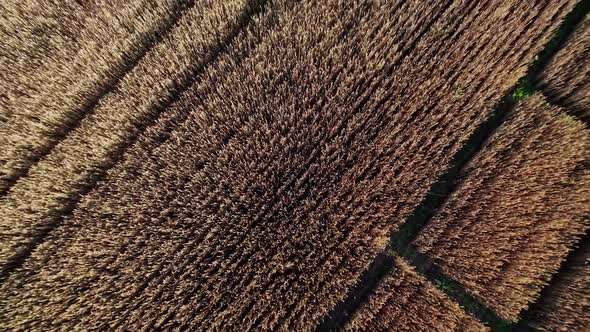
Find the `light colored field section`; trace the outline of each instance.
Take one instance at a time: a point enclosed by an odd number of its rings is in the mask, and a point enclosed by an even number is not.
[[[201,1],[198,6],[186,11],[169,35],[152,49],[121,81],[116,89],[102,98],[93,112],[81,121],[80,125],[53,149],[52,153],[31,168],[28,176],[18,181],[6,195],[0,198],[0,265],[3,270],[20,255],[34,244],[38,235],[48,228],[53,228],[63,212],[69,209],[78,199],[80,194],[85,191],[98,180],[143,128],[161,112],[163,105],[180,93],[179,89],[193,79],[197,72],[213,59],[221,46],[238,27],[241,16],[250,10],[245,0],[223,1]],[[159,122],[165,129],[192,110],[188,109],[182,114],[165,115]],[[147,135],[153,144],[166,138],[164,133],[154,136]]]
[[[84,1],[62,0],[7,0],[0,4],[0,180],[0,193],[4,193],[16,181],[41,157],[88,113],[96,102],[104,93],[113,89],[118,81],[148,49],[156,39],[155,35],[163,32],[164,28],[172,23],[184,1],[129,0],[100,0]]]
[[[536,316],[529,325],[541,331],[586,331],[590,330],[590,282],[590,244],[586,243],[576,251],[572,260],[566,265],[564,270],[557,276],[550,289],[541,300],[539,310],[535,312]]]
[[[539,84],[544,93],[553,101],[557,102],[565,107],[567,111],[590,123],[590,15],[586,15],[586,17],[581,23],[572,36],[571,35],[563,48],[556,54],[546,69],[541,75]]]
[[[520,104],[462,173],[462,181],[449,200],[422,232],[416,242],[419,250],[433,258],[442,271],[463,285],[469,292],[504,318],[517,320],[519,313],[533,301],[558,267],[572,246],[590,225],[587,217],[590,210],[590,133],[583,124],[555,107],[548,105],[540,96],[535,95]]]
[[[489,330],[481,322],[470,316],[459,306],[422,276],[417,273],[404,261],[400,258],[396,258],[392,271],[380,281],[366,303],[360,306],[353,315],[345,327],[345,331],[354,332],[409,331],[438,331],[442,332],[455,331],[484,331]]]
[[[196,330],[200,329],[310,331],[345,296],[377,254],[383,251],[390,233],[415,209],[436,179],[445,171],[454,153],[492,111],[494,104],[519,78],[575,1],[532,4],[516,1],[473,2],[469,1],[354,1],[320,1],[274,2],[229,52],[207,70],[179,101],[167,110],[167,114],[188,114],[173,129],[158,125],[149,130],[95,190],[85,196],[71,218],[48,239],[0,289],[7,296],[0,315],[10,316],[12,326],[61,324],[74,327],[99,326],[111,328]],[[154,144],[148,135],[169,137],[163,144]]]

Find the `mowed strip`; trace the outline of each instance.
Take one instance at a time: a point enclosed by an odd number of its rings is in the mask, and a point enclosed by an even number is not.
[[[84,326],[90,322],[112,327],[197,329],[201,327],[247,330],[311,330],[331,308],[347,294],[378,252],[384,250],[389,234],[413,210],[465,140],[492,111],[494,104],[520,76],[574,2],[563,1],[533,5],[517,2],[463,2],[443,1],[427,4],[417,1],[312,1],[301,3],[275,2],[230,52],[204,73],[203,80],[190,89],[168,112],[189,114],[160,146],[138,144],[111,173],[100,187],[85,197],[74,214],[1,288],[8,295],[3,314],[12,316],[14,324],[46,324],[56,320]],[[43,319],[36,321],[28,313],[37,311]]]
[[[581,23],[572,36],[571,35],[563,48],[556,54],[546,69],[541,75],[538,83],[543,92],[548,96],[550,100],[564,106],[567,111],[579,117],[588,123],[590,120],[590,15],[586,15],[586,17]]]
[[[463,285],[467,291],[506,319],[517,320],[520,312],[538,297],[541,290],[556,271],[572,246],[590,226],[587,216],[590,210],[590,133],[582,123],[563,113],[559,108],[550,106],[537,94],[521,103],[462,172],[462,180],[457,189],[415,241],[419,251],[431,257],[443,272]]]
[[[116,89],[102,98],[91,113],[81,121],[80,125],[54,147],[51,153],[38,163],[32,166],[27,176],[16,183],[6,195],[0,198],[0,269],[3,273],[33,247],[40,237],[58,223],[62,214],[75,205],[80,195],[88,190],[118,158],[135,137],[146,127],[149,134],[155,131],[149,125],[161,112],[164,106],[179,95],[198,75],[207,64],[212,61],[223,46],[240,27],[241,22],[253,9],[246,0],[222,1],[202,1],[182,15],[174,29],[141,60],[134,69],[121,80]],[[161,127],[169,128],[188,112],[182,113],[165,114],[158,122]],[[145,145],[155,148],[154,144],[165,139],[166,129],[159,129],[157,135],[146,134],[144,140],[149,138],[150,142]]]
[[[0,33],[1,74],[0,79],[0,167],[0,193],[5,193],[13,183],[26,173],[31,164],[44,156],[56,142],[60,139],[86,115],[101,96],[115,85],[175,19],[188,0],[173,1],[137,0],[127,1],[97,0],[81,3],[77,1],[17,1],[9,0],[1,5],[3,12]]]
[[[420,275],[401,258],[396,258],[392,269],[377,285],[375,289],[369,296],[368,300],[356,310],[344,328],[345,331],[364,331],[368,332],[387,331],[482,331],[490,330],[480,322],[466,313],[462,308],[429,282],[425,277]]]
[[[556,281],[549,287],[551,287],[540,300],[538,310],[534,311],[534,316],[529,324],[534,328],[541,331],[586,331],[590,330],[590,315],[587,314],[590,310],[590,244],[586,243],[574,253],[574,257],[560,274],[556,276]]]

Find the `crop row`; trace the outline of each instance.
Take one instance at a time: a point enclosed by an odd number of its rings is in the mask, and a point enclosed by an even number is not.
[[[558,269],[571,248],[590,227],[587,217],[590,200],[590,173],[587,167],[590,154],[590,133],[583,123],[563,113],[561,109],[547,104],[540,95],[534,95],[518,105],[505,124],[499,128],[462,172],[459,187],[423,231],[415,243],[420,251],[430,256],[443,272],[463,285],[466,290],[506,319],[517,320],[519,313],[538,297],[539,293]]]
[[[534,315],[529,323],[531,326],[541,331],[576,330],[588,330],[590,327],[590,317],[587,312],[590,306],[590,245],[586,242],[574,253],[572,258],[567,263],[564,269],[556,276],[554,281],[539,303]]]
[[[156,144],[164,138],[161,134],[165,129],[153,135],[154,129],[150,129],[154,118],[158,119],[157,127],[169,128],[185,114],[168,114],[158,117],[170,103],[180,95],[184,88],[196,79],[204,66],[211,62],[223,45],[239,27],[241,17],[252,11],[252,7],[245,0],[223,2],[211,1],[200,2],[198,6],[186,10],[170,32],[142,58],[138,61],[137,65],[120,80],[115,89],[101,98],[90,113],[61,141],[52,149],[51,153],[30,168],[26,177],[21,178],[0,200],[0,233],[2,237],[0,248],[0,264],[2,272],[6,271],[12,263],[32,246],[36,238],[59,222],[60,218],[119,158],[122,153],[145,128],[146,134],[143,139]],[[52,113],[45,113],[50,118]]]
[[[81,3],[77,1],[11,1],[2,4],[0,35],[1,72],[0,89],[2,93],[0,100],[0,174],[0,193],[6,192],[14,182],[27,173],[28,168],[38,160],[81,119],[89,112],[89,108],[123,76],[156,40],[155,35],[160,33],[171,24],[179,9],[184,5],[183,1],[155,1],[151,0],[115,1],[98,0]]]
[[[378,284],[369,296],[368,301],[359,307],[351,317],[344,329],[346,331],[442,331],[484,331],[489,330],[483,324],[472,317],[426,279],[415,271],[401,258],[396,258],[393,268]]]
[[[202,75],[166,112],[174,126],[153,125],[109,172],[98,188],[83,197],[74,213],[0,288],[7,295],[0,316],[11,316],[11,326],[71,326],[138,329],[145,328],[272,330],[310,330],[349,290],[376,255],[384,250],[389,235],[416,207],[453,156],[480,123],[491,114],[494,104],[519,78],[572,5],[573,0],[532,4],[515,1],[472,2],[443,0],[427,4],[420,1],[343,1],[272,2],[223,56],[206,68]]]
[[[590,122],[590,16],[586,15],[586,17],[561,50],[557,53],[541,76],[539,82],[539,86],[551,101],[563,106],[569,112],[587,122]]]

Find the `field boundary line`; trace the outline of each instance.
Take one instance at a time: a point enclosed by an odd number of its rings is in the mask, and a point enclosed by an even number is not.
[[[565,17],[550,40],[545,45],[525,74],[496,104],[492,113],[473,133],[451,160],[449,168],[431,187],[425,198],[399,228],[391,234],[388,248],[385,253],[379,254],[360,278],[359,282],[322,322],[316,331],[334,331],[345,325],[352,315],[374,290],[381,278],[391,271],[391,256],[399,255],[469,313],[479,319],[494,331],[520,327],[523,318],[513,323],[500,318],[497,314],[472,296],[459,284],[441,272],[427,255],[419,253],[412,243],[419,233],[428,223],[435,213],[447,200],[457,185],[461,169],[479,152],[482,146],[489,138],[504,122],[518,101],[531,95],[536,91],[525,88],[537,78],[575,30],[589,10],[590,0],[580,0]],[[580,249],[589,239],[588,233],[580,242]],[[576,254],[576,250],[572,250],[566,261]],[[552,277],[552,281],[558,276],[562,269]],[[524,95],[517,93],[525,89]],[[561,267],[565,268],[565,261]]]
[[[90,114],[92,113],[102,98],[114,91],[115,91],[121,80],[138,65],[141,60],[172,30],[185,10],[194,6],[195,0],[181,0],[176,2],[173,8],[171,17],[160,22],[155,30],[146,33],[139,38],[142,41],[137,49],[137,55],[133,58],[129,60],[123,60],[121,64],[112,71],[114,77],[106,79],[95,92],[91,93],[87,101],[78,107],[79,113],[73,114],[74,119],[71,125],[65,130],[52,135],[53,140],[37,154],[32,158],[25,168],[19,170],[9,181],[9,185],[0,191],[0,196],[7,194],[16,183],[22,178],[27,177],[31,168],[42,160],[53,151],[56,146],[81,125],[82,121]]]
[[[590,123],[575,114],[568,113],[568,107],[559,102],[545,91],[545,89],[539,87],[539,75],[568,40],[580,25],[587,15],[590,15],[590,1],[585,0],[581,0],[574,9],[574,13],[570,17],[566,17],[567,24],[555,34],[560,39],[550,46],[552,50],[543,61],[543,68],[530,77],[530,82],[534,82],[534,92],[541,94],[548,104],[559,107],[569,116],[589,126]],[[541,306],[546,296],[556,285],[564,272],[568,270],[574,258],[581,254],[590,243],[590,228],[579,239],[577,243],[572,247],[567,256],[562,262],[558,271],[554,273],[535,301],[530,303],[528,307],[521,312],[519,321],[515,323],[514,330],[519,331],[529,330],[528,322],[533,318],[535,313]]]
[[[539,87],[539,77],[546,67],[561,49],[580,25],[587,15],[590,15],[590,1],[586,0],[581,0],[569,15],[565,18],[563,26],[556,32],[555,38],[544,52],[546,56],[539,60],[537,64],[539,67],[537,71],[531,74],[525,84],[530,86],[532,81],[534,85],[531,92],[527,92],[527,94],[538,93],[542,95],[548,104],[559,107],[569,116],[589,126],[590,123],[579,117],[579,115],[569,113],[567,107],[548,94],[543,88]],[[562,262],[558,271],[554,273],[535,301],[530,303],[528,307],[521,312],[519,321],[515,323],[514,330],[519,331],[531,330],[528,324],[530,319],[534,317],[534,314],[542,304],[546,296],[560,279],[562,273],[568,270],[571,262],[576,257],[581,254],[585,247],[590,246],[590,230],[586,230],[586,233],[580,237],[578,241],[571,249],[567,256]]]
[[[590,120],[581,118],[578,114],[568,113],[568,107],[560,101],[556,93],[549,92],[543,84],[540,75],[557,54],[578,28],[586,17],[586,16],[590,15],[590,1],[586,0],[581,0],[574,9],[571,16],[566,17],[564,26],[559,29],[555,34],[555,39],[552,44],[548,46],[549,49],[543,51],[545,56],[542,60],[543,54],[540,55],[540,59],[536,65],[543,67],[536,71],[536,74],[528,77],[529,85],[531,85],[532,89],[541,94],[549,104],[559,107],[565,110],[567,114],[586,124],[590,128]]]
[[[303,170],[292,177],[290,179],[285,185],[277,189],[277,191],[283,191],[295,185],[296,180],[304,177],[307,173],[307,168],[304,168]],[[361,104],[354,107],[356,114],[363,104],[367,102],[374,93],[375,87],[370,88],[364,91],[368,91],[364,97],[355,99],[355,104]],[[275,209],[274,205],[262,211],[255,219],[256,220],[251,226],[250,224],[251,229],[258,226],[263,214],[267,214],[270,213],[270,216],[274,215],[276,209]],[[351,118],[349,117],[342,121],[345,123],[339,126],[337,132],[326,138],[326,140],[331,140],[341,132]],[[408,50],[405,50],[400,58],[396,63],[401,62],[417,44],[419,40],[417,40],[410,45]],[[312,160],[306,162],[307,166],[317,159],[319,152],[316,152]],[[235,261],[239,258],[231,259],[231,264],[243,263],[244,259],[239,260],[241,261]],[[314,108],[320,108],[324,101],[325,100],[323,100],[316,102]],[[425,29],[420,35],[420,38],[428,31]],[[194,246],[194,244],[190,247]]]
[[[496,128],[502,124],[514,102],[510,96],[517,87],[513,87],[508,95],[501,99],[495,108],[494,113],[486,121],[482,123],[466,142],[461,150],[456,154],[450,164],[451,166],[431,187],[426,197],[400,227],[399,229],[391,234],[387,252],[380,254],[363,274],[359,283],[349,294],[345,300],[338,304],[331,316],[322,323],[317,331],[334,331],[343,326],[360,305],[373,291],[380,279],[374,275],[383,276],[389,272],[391,267],[384,264],[387,260],[380,256],[400,256],[431,282],[438,286],[444,285],[443,292],[465,309],[473,309],[468,311],[488,325],[499,325],[506,324],[495,313],[469,295],[455,282],[441,273],[433,264],[429,257],[418,252],[411,243],[420,231],[428,222],[438,207],[442,206],[455,187],[451,187],[452,179],[457,177],[462,167],[478,152],[480,147]]]
[[[116,148],[111,157],[112,162],[108,166],[101,170],[99,174],[93,175],[79,191],[70,194],[66,200],[67,202],[59,215],[54,216],[52,221],[47,223],[42,231],[37,233],[21,252],[17,253],[5,264],[0,268],[0,283],[4,282],[14,270],[20,268],[31,255],[36,248],[44,242],[46,238],[52,231],[60,226],[65,218],[73,213],[82,196],[88,193],[94,188],[98,181],[104,177],[108,170],[116,166],[122,159],[127,149],[132,146],[145,130],[155,124],[168,107],[176,101],[186,89],[198,81],[198,76],[221,55],[225,52],[239,34],[262,9],[268,0],[254,0],[243,13],[238,16],[238,24],[224,37],[222,41],[201,64],[192,69],[188,75],[189,79],[173,89],[165,100],[159,105],[155,107],[156,111],[154,116],[145,123],[141,124],[137,133],[128,139],[128,141]],[[181,14],[177,19],[183,15]]]
[[[559,270],[553,274],[551,278],[541,292],[539,296],[535,301],[530,303],[527,309],[523,310],[520,314],[521,319],[515,323],[514,330],[517,331],[526,331],[530,330],[529,322],[535,318],[535,313],[541,308],[544,303],[546,296],[558,285],[563,273],[569,271],[572,262],[579,256],[584,254],[584,251],[590,247],[590,229],[588,229],[585,234],[581,237],[576,246],[572,248],[565,259],[560,266]]]
[[[535,92],[539,93],[543,97],[545,101],[551,105],[558,107],[564,111],[567,115],[583,123],[590,128],[590,119],[585,119],[580,117],[579,113],[569,112],[570,107],[566,106],[563,102],[559,100],[559,96],[546,90],[547,89],[539,88],[535,87]]]

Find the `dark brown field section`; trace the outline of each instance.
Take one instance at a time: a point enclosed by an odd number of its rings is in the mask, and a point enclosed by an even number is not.
[[[0,200],[0,280],[13,264],[24,256],[42,235],[60,223],[61,216],[74,206],[79,196],[88,190],[120,157],[127,147],[133,143],[139,132],[146,130],[143,146],[154,148],[157,142],[164,140],[169,127],[186,117],[187,113],[168,113],[164,110],[173,100],[178,99],[186,87],[199,78],[205,66],[216,58],[221,49],[240,31],[240,27],[256,6],[256,2],[243,0],[223,1],[200,1],[198,5],[184,10],[169,33],[156,45],[152,47],[118,83],[115,89],[102,97],[87,116],[60,141],[54,146],[49,154],[29,168],[27,176],[20,178]],[[157,130],[150,127],[158,118]]]
[[[353,332],[408,331],[438,331],[442,332],[455,331],[484,331],[489,330],[481,322],[470,316],[461,308],[427,280],[416,272],[404,261],[400,258],[396,258],[393,269],[378,284],[366,303],[359,307],[343,330]]]
[[[222,57],[206,68],[202,76],[165,114],[186,114],[184,121],[175,121],[174,130],[158,124],[148,130],[96,188],[82,199],[77,209],[0,288],[6,296],[0,309],[0,321],[9,327],[148,328],[254,330],[312,330],[330,309],[345,296],[377,253],[384,250],[390,232],[409,215],[475,128],[490,114],[496,101],[519,79],[574,2],[561,0],[552,3],[441,1],[425,4],[421,1],[331,1],[279,2],[271,2]]]
[[[169,25],[185,1],[125,0],[96,0],[88,1],[56,0],[7,0],[0,4],[0,98],[0,190],[1,195],[40,158],[83,117],[89,112],[89,108],[120,79],[155,40],[155,35]]]
[[[565,107],[567,111],[579,117],[590,124],[590,17],[588,14],[572,36],[570,36],[566,44],[555,56],[541,76],[539,84],[544,93],[553,101]]]
[[[575,255],[566,267],[564,271],[557,276],[557,280],[542,300],[540,307],[530,325],[535,328],[541,331],[586,331],[590,330],[590,292],[590,243],[586,243],[584,246],[576,251]]]
[[[443,272],[463,285],[465,289],[506,319],[517,320],[519,313],[533,301],[559,267],[572,246],[590,226],[588,215],[590,211],[590,173],[587,166],[590,161],[590,133],[584,124],[565,114],[558,107],[550,106],[536,94],[519,105],[504,125],[499,128],[462,173],[462,182],[441,210],[422,232],[416,242],[418,250],[432,257]]]

